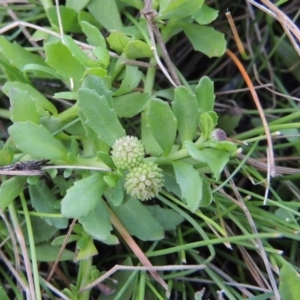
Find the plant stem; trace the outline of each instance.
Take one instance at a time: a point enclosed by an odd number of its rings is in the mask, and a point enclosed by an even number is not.
[[[77,285],[78,290],[85,286],[89,283],[90,274],[92,265],[92,258],[90,257],[80,261],[78,278]],[[79,300],[89,300],[90,294],[90,290],[89,290],[79,294],[78,299]]]

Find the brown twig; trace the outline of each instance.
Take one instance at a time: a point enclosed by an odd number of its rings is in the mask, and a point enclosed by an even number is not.
[[[149,35],[152,43],[152,50],[157,63],[162,71],[172,84],[174,87],[181,85],[181,82],[177,74],[173,63],[170,58],[164,42],[162,38],[159,30],[154,19],[157,13],[151,9],[151,5],[152,1],[150,0],[146,0],[144,8],[141,13],[147,21]],[[162,52],[162,56],[166,64],[171,77],[169,75],[167,71],[163,65],[157,53],[155,39],[160,47]]]

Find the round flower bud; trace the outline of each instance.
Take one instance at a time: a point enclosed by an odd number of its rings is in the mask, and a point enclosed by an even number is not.
[[[218,142],[223,141],[227,139],[227,136],[225,132],[221,129],[217,128],[218,129],[214,129],[210,134],[209,140],[210,138],[210,140]]]
[[[144,156],[144,148],[141,142],[135,137],[130,136],[127,136],[117,139],[112,147],[112,149],[111,153],[113,161],[117,168],[122,169],[131,169],[136,166],[143,160]]]
[[[150,199],[154,197],[158,194],[161,189],[163,185],[163,176],[162,171],[157,165],[152,162],[144,162],[135,167],[126,175],[125,182],[125,188],[128,194],[131,196],[141,200],[146,200]]]

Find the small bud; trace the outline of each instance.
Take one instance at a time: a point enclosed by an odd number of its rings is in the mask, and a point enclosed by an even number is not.
[[[214,129],[210,134],[210,135],[209,139],[213,141],[219,142],[221,141],[225,141],[227,138],[227,136],[225,132],[221,129],[217,128],[218,129]]]
[[[130,136],[127,136],[117,139],[112,147],[112,149],[111,153],[113,161],[117,168],[122,169],[131,169],[136,166],[143,160],[144,156],[144,148],[141,142],[135,137]]]
[[[141,200],[146,200],[150,199],[154,197],[158,194],[161,189],[163,185],[163,176],[162,171],[157,165],[152,162],[144,162],[135,167],[126,175],[125,182],[125,186],[127,193],[131,196]]]

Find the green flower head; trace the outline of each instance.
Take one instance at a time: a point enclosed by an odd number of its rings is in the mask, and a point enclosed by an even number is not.
[[[128,194],[131,196],[141,200],[146,200],[150,199],[154,197],[158,194],[161,189],[163,185],[163,176],[162,171],[157,165],[152,162],[144,162],[135,167],[126,175],[125,182],[125,188]]]
[[[112,147],[112,149],[111,153],[113,161],[117,168],[122,169],[131,169],[136,166],[143,160],[145,152],[142,143],[135,137],[130,136],[126,136],[121,138],[117,139]]]

